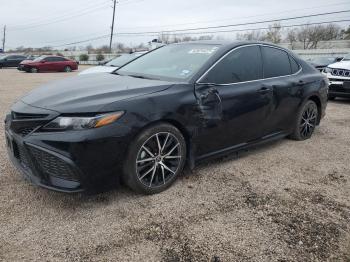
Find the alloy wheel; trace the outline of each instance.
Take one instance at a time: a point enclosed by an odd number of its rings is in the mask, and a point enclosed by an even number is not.
[[[153,135],[144,142],[139,151],[136,160],[136,165],[137,177],[142,184],[150,188],[155,188],[165,184],[175,176],[180,166],[182,155],[180,143],[176,136],[168,132],[161,132]]]
[[[303,113],[302,115],[300,127],[300,133],[303,138],[307,138],[311,136],[316,126],[318,114],[318,110],[316,105],[312,103],[313,104],[310,104],[305,108]]]

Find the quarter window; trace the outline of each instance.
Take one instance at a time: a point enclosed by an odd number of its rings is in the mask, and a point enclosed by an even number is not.
[[[289,60],[289,55],[284,51],[276,48],[268,47],[264,47],[266,46],[262,47],[264,64],[264,77],[267,78],[282,76],[289,75],[291,74],[291,64]]]
[[[293,74],[297,73],[299,70],[300,69],[298,64],[293,57],[289,56],[290,60],[291,67],[292,73]]]
[[[205,82],[220,84],[226,84],[242,82],[256,80],[262,78],[262,63],[261,54],[259,46],[246,46],[238,49],[229,54],[225,57],[209,72],[205,78]]]

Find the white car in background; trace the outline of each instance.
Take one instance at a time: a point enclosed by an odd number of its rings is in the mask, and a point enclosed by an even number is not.
[[[350,54],[349,54],[344,57],[342,61],[328,65],[324,70],[323,72],[327,77],[328,78],[330,83],[329,90],[329,99],[332,100],[336,98],[337,97],[345,97],[350,98]]]
[[[104,65],[97,66],[89,68],[79,73],[79,75],[89,74],[98,73],[110,73],[129,62],[146,53],[148,53],[146,51],[144,52],[137,52],[129,54],[123,54],[115,58],[108,62]]]

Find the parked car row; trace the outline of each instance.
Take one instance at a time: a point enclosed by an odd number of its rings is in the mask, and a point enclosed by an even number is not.
[[[55,71],[70,72],[78,69],[78,65],[76,61],[59,56],[41,56],[33,60],[25,60],[20,63],[18,67],[18,70],[32,73],[43,72]]]
[[[2,55],[4,56],[0,56],[0,68],[7,67],[17,67],[23,60],[27,59],[27,56],[21,55]]]

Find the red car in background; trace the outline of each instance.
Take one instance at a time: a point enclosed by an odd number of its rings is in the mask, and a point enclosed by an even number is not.
[[[18,65],[18,70],[23,71],[35,73],[40,72],[59,71],[66,72],[70,72],[73,70],[77,70],[78,68],[78,64],[76,61],[72,60],[59,56],[41,56],[33,60],[26,60],[20,63],[19,67]]]

